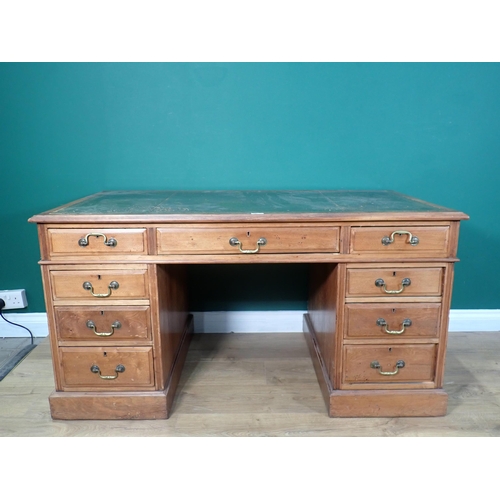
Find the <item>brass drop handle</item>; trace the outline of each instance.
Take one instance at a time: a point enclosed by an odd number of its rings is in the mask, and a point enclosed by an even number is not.
[[[396,368],[394,371],[390,372],[386,372],[381,370],[381,367],[379,362],[375,360],[370,363],[370,367],[376,369],[378,369],[379,374],[386,376],[392,376],[396,375],[399,371],[399,369],[404,367],[406,363],[402,360],[398,360],[396,364]]]
[[[416,236],[412,235],[412,233],[408,231],[400,230],[393,232],[390,237],[386,236],[383,237],[381,241],[383,245],[388,245],[394,243],[394,236],[397,235],[407,235],[408,237],[407,241],[410,245],[415,246],[419,243],[419,238]]]
[[[80,239],[79,238],[78,244],[83,247],[88,246],[89,242],[88,240],[89,236],[102,237],[104,245],[111,247],[115,247],[117,244],[117,240],[114,238],[110,238],[108,239],[106,235],[102,233],[89,233]]]
[[[97,333],[95,324],[92,320],[88,320],[86,324],[86,325],[89,329],[93,329],[94,334],[98,336],[107,337],[113,335],[115,329],[119,329],[122,325],[119,321],[115,321],[111,326],[111,331],[109,332],[98,332]]]
[[[265,245],[268,243],[267,242],[266,238],[259,238],[257,242],[257,246],[256,249],[252,250],[243,250],[242,248],[242,244],[237,237],[233,237],[229,239],[229,244],[232,246],[238,246],[238,248],[241,253],[250,254],[258,253],[260,249],[260,247]]]
[[[117,378],[118,378],[119,373],[124,373],[125,369],[124,365],[120,364],[116,366],[115,371],[116,375],[102,375],[100,369],[97,365],[92,365],[90,369],[91,372],[99,375],[100,378],[106,380],[113,380]]]
[[[112,294],[112,290],[115,290],[119,288],[119,283],[116,281],[111,281],[108,286],[108,293],[102,294],[98,293],[94,293],[94,289],[92,284],[90,282],[86,281],[82,285],[85,290],[89,290],[92,295],[92,296],[100,298],[108,297]]]
[[[377,326],[384,326],[385,333],[393,335],[399,335],[403,333],[404,333],[406,327],[408,327],[412,325],[412,321],[409,319],[404,319],[402,323],[402,329],[400,330],[389,330],[387,324],[386,320],[382,318],[378,318],[376,322]]]
[[[384,292],[388,294],[398,294],[402,293],[407,286],[411,285],[411,281],[410,278],[403,278],[401,282],[401,288],[398,290],[387,290],[384,280],[379,278],[379,279],[375,280],[375,286],[379,287],[383,287]]]

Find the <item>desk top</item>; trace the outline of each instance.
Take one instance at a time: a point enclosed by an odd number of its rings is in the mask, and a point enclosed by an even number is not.
[[[469,218],[464,213],[436,205],[392,191],[319,190],[315,191],[106,191],[92,195],[32,217],[29,222],[43,223],[114,222],[118,223],[159,222],[248,222],[293,221],[387,220],[459,220]]]

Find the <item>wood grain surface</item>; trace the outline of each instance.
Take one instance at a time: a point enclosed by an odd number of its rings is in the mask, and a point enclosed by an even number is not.
[[[51,419],[48,398],[54,387],[48,339],[33,350],[29,356],[0,383],[0,436],[312,436],[500,436],[500,366],[498,362],[500,339],[498,332],[470,332],[466,333],[450,333],[443,389],[448,393],[448,413],[442,417],[370,418],[329,418],[325,411],[325,405],[303,334],[216,334],[194,335],[174,403],[174,411],[168,420],[56,421]]]

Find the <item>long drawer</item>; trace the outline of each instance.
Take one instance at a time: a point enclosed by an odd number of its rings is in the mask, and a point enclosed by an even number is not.
[[[301,226],[285,225],[247,225],[243,224],[235,226],[221,226],[213,227],[190,225],[174,225],[157,229],[157,254],[225,254],[258,253],[339,253],[339,235],[340,231],[338,226],[319,225]]]
[[[390,385],[407,382],[433,382],[435,377],[437,344],[403,345],[387,345],[352,345],[344,346],[344,384],[385,384]]]
[[[97,344],[112,341],[116,343],[143,341],[151,341],[150,310],[149,306],[104,306],[88,306],[84,307],[72,306],[55,306],[54,310],[56,321],[57,338],[62,341],[93,341]]]
[[[59,352],[61,371],[61,383],[64,390],[81,391],[90,390],[104,391],[123,390],[153,390],[155,386],[153,364],[153,347],[60,347]]]
[[[345,329],[344,336],[345,340],[364,339],[383,339],[387,340],[402,339],[413,339],[438,338],[440,327],[441,303],[395,303],[350,303],[345,305]]]

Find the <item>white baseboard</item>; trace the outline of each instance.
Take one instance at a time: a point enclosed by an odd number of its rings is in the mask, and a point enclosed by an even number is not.
[[[216,311],[212,312],[194,312],[194,328],[196,333],[228,333],[232,332],[243,333],[301,332],[304,311]],[[500,310],[450,310],[449,332],[475,331],[500,331]],[[4,315],[9,321],[20,324],[30,329],[35,337],[46,337],[48,333],[47,318],[46,313],[12,313]],[[22,328],[16,327],[5,322],[0,319],[0,337],[29,337],[29,333]]]
[[[305,311],[297,310],[299,311],[226,311],[204,312],[193,313],[194,319],[194,331],[198,333],[261,333],[284,332],[302,332],[303,315]]]
[[[463,310],[453,309],[450,311],[449,322],[449,331],[451,332],[500,331],[500,309],[492,310]]]
[[[19,324],[27,328],[32,332],[34,337],[44,337],[48,336],[47,313],[3,313],[4,317],[11,322]],[[5,337],[30,337],[29,332],[20,327],[11,325],[0,318],[0,338]]]

